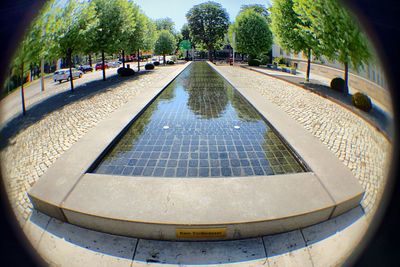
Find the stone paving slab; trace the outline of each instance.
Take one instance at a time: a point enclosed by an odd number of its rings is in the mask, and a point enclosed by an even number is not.
[[[51,219],[41,240],[37,249],[41,256],[53,266],[74,266],[78,267],[87,266],[130,266],[134,253],[136,247],[137,239],[110,235],[81,228],[76,227],[72,225],[64,223],[56,219]]]
[[[366,191],[362,203],[368,218],[371,218],[381,197],[387,178],[387,173],[391,158],[392,145],[382,134],[355,114],[332,102],[317,95],[307,91],[302,88],[274,78],[239,67],[222,66],[215,67],[232,82],[237,83],[239,87],[252,88],[262,94],[266,99],[279,107],[289,116],[298,122],[324,144],[338,158],[348,167]]]
[[[261,238],[254,238],[234,241],[204,242],[170,242],[166,241],[140,240],[137,249],[134,259],[133,266],[145,266],[149,263],[177,265],[219,265],[241,263],[246,264],[246,266],[259,265],[266,265],[266,256],[263,244]]]
[[[310,254],[303,237],[301,231],[297,230],[291,232],[263,237],[263,239],[267,253],[269,264],[270,267],[275,266],[300,266],[304,267],[309,266],[313,266]]]
[[[339,217],[326,222],[315,225],[301,230],[303,234],[315,267],[337,266],[342,265],[359,245],[361,239],[365,234],[368,228],[368,223],[361,208],[357,208]],[[332,253],[327,253],[329,251]]]

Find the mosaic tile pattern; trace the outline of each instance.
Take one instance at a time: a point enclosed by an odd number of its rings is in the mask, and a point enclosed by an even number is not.
[[[293,154],[265,122],[253,107],[205,62],[194,62],[167,88],[163,92],[130,127],[126,133],[109,152],[95,169],[93,173],[134,176],[177,177],[218,177],[241,176],[268,175],[303,172],[304,168]]]

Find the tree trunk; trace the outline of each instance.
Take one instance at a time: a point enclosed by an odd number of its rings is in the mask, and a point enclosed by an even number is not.
[[[24,95],[24,78],[23,80],[24,72],[24,63],[22,63],[21,66],[21,95],[22,105],[22,109],[23,115],[26,115],[25,98]]]
[[[122,60],[123,68],[125,68],[125,53],[123,49],[122,51]]]
[[[102,60],[102,65],[103,77],[103,81],[106,81],[105,65],[105,60],[104,51],[101,52]]]
[[[91,68],[92,66],[92,58],[90,53],[89,55],[89,64]]]
[[[344,77],[345,83],[345,88],[348,93],[348,63],[347,61],[344,65],[345,69]]]
[[[166,56],[167,55],[163,54],[163,65],[166,65]]]
[[[45,63],[43,57],[41,60],[41,67],[40,65],[41,69],[41,90],[42,92],[45,91],[45,87],[44,76],[44,65]]]
[[[310,73],[311,61],[311,49],[308,49],[307,59],[308,57],[307,64],[306,80],[306,82],[309,82]]]
[[[208,60],[212,62],[213,62],[212,53],[211,48],[209,48],[208,51]]]
[[[72,52],[70,49],[68,53],[69,69],[70,73],[68,74],[71,76],[69,76],[71,88],[71,92],[75,91],[74,90],[73,78],[72,69]]]
[[[137,52],[138,66],[138,73],[140,70],[140,52],[139,48]]]

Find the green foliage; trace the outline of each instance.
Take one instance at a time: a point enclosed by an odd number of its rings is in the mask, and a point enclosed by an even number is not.
[[[352,102],[354,106],[366,112],[369,112],[372,108],[372,103],[370,98],[366,95],[362,93],[358,92],[353,95],[352,96]]]
[[[162,18],[155,20],[156,27],[157,31],[161,31],[166,30],[172,33],[173,34],[175,34],[175,24],[172,20],[171,18],[167,17],[166,18]]]
[[[188,24],[186,23],[182,26],[181,30],[182,40],[191,40],[190,30]]]
[[[271,62],[269,61],[271,60],[268,54],[268,53],[265,52],[263,53],[259,56],[261,64],[261,65],[265,65]]]
[[[266,19],[262,16],[256,12],[251,9],[243,12],[238,15],[235,21],[235,25],[231,30],[236,33],[236,43],[235,45],[238,52],[249,54],[251,57],[255,57],[261,53],[266,52],[270,50],[272,46],[272,34],[270,30]]]
[[[171,54],[174,52],[175,48],[175,40],[174,36],[170,32],[166,30],[162,30],[159,34],[155,44],[155,48],[154,51],[155,53],[160,55]]]
[[[150,63],[148,63],[145,65],[145,69],[148,70],[153,70],[155,68],[154,64]]]
[[[258,4],[252,4],[248,5],[242,5],[240,10],[239,13],[240,13],[244,12],[248,10],[252,10],[259,14],[265,18],[269,21],[269,14],[268,9],[264,6],[266,5]]]
[[[307,31],[319,41],[319,48],[322,54],[331,60],[337,60],[344,64],[350,64],[356,69],[358,69],[371,58],[371,55],[365,35],[361,33],[360,28],[354,16],[349,14],[336,0],[317,0],[313,1],[305,0],[294,0],[294,9],[302,21],[307,21],[310,23],[304,25],[303,29]]]
[[[280,65],[285,64],[287,63],[285,58],[281,56],[279,57],[275,57],[272,62],[274,63],[272,64]]]
[[[193,40],[196,45],[203,45],[210,51],[219,45],[224,39],[225,33],[227,32],[229,25],[229,16],[227,12],[220,4],[210,1],[195,6],[190,9],[186,15],[188,22],[188,26],[190,30],[190,34]]]
[[[299,16],[295,10],[295,0],[275,0],[271,9],[271,27],[277,44],[287,51],[294,51],[295,53],[306,52],[310,49],[314,50],[317,55],[318,53],[318,47],[319,43],[317,37],[311,32],[309,30],[311,23],[307,16]],[[297,10],[299,13],[299,6],[297,6]]]
[[[251,66],[259,66],[261,65],[261,61],[258,59],[251,59],[248,61],[248,65]]]
[[[143,17],[146,23],[145,24],[146,26],[144,30],[144,34],[143,45],[142,49],[148,51],[153,49],[157,38],[157,33],[156,26],[155,22],[151,20],[144,15],[143,16]]]
[[[88,41],[87,45],[91,47],[92,52],[102,52],[113,53],[122,49],[126,44],[127,34],[128,36],[134,21],[128,18],[133,14],[129,14],[130,8],[127,0],[91,0],[90,5],[95,11],[97,22],[91,29],[88,35]]]
[[[81,3],[77,0],[71,0],[63,10],[58,14],[56,26],[55,36],[54,45],[55,43],[55,54],[59,57],[63,57],[82,51],[82,47],[86,45],[88,41],[87,37],[90,36],[90,32],[98,22],[94,8],[87,3]]]
[[[345,82],[346,81],[341,78],[337,77],[333,79],[332,80],[330,84],[331,89],[332,89],[339,92],[343,93],[347,95],[348,93],[348,89]]]

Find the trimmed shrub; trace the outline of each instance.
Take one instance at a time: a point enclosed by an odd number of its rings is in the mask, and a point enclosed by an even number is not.
[[[155,68],[154,64],[150,63],[148,63],[145,65],[145,69],[148,70],[153,70]]]
[[[353,95],[352,96],[352,102],[354,106],[366,112],[369,112],[372,108],[372,103],[370,98],[366,95],[358,92]]]
[[[154,62],[153,63],[154,66],[159,66],[160,64],[160,62],[158,61],[156,61]]]
[[[285,64],[287,63],[285,58],[281,56],[279,57],[275,57],[272,62],[274,63],[272,64],[279,65]]]
[[[348,89],[345,84],[345,80],[339,77],[335,77],[337,78],[332,79],[330,86],[333,90],[343,93],[347,95],[348,93]]]
[[[251,66],[260,66],[261,62],[260,60],[256,59],[251,59],[248,61],[248,65]]]
[[[260,55],[260,59],[261,65],[268,65],[266,64],[270,63],[270,58],[268,54],[269,53],[263,53]]]
[[[130,76],[135,74],[135,71],[133,69],[129,68],[124,68],[122,67],[118,69],[117,72],[119,75],[124,77],[125,76]]]

